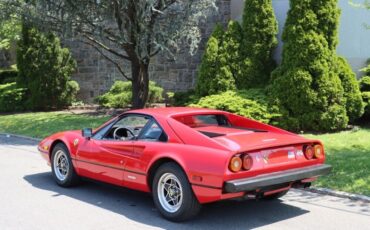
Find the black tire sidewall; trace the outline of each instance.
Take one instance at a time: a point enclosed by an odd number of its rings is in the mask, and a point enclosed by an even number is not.
[[[67,148],[64,144],[58,144],[52,149],[51,162],[52,174],[54,179],[58,185],[65,187],[72,186],[70,185],[74,184],[75,177],[76,177],[70,154]],[[67,176],[65,180],[59,180],[56,175],[55,173],[54,166],[54,158],[57,151],[59,151],[59,150],[63,151],[66,154],[68,162],[68,172]]]
[[[162,215],[169,220],[174,221],[183,221],[189,219],[199,213],[200,205],[196,199],[186,175],[183,171],[177,164],[173,163],[165,163],[156,171],[153,182],[152,190],[154,203],[157,208]],[[158,195],[158,183],[161,176],[166,173],[171,173],[175,175],[178,179],[181,185],[183,192],[183,199],[182,204],[178,211],[171,213],[166,211],[162,206],[159,200]],[[194,208],[194,202],[197,203]]]

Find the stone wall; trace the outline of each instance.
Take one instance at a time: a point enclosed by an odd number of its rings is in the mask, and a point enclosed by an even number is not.
[[[230,0],[217,0],[218,11],[213,15],[209,16],[207,21],[201,27],[203,39],[196,54],[191,56],[186,48],[181,50],[174,60],[169,59],[162,55],[158,55],[152,59],[150,67],[150,79],[156,82],[167,91],[186,91],[194,86],[196,79],[196,72],[205,48],[205,44],[216,23],[221,23],[226,25],[230,18]],[[80,85],[79,99],[88,102],[92,102],[95,97],[106,92],[116,80],[125,80],[113,65],[103,57],[95,50],[89,46],[76,41],[69,41],[64,44],[70,48],[78,65],[77,72],[73,75],[73,79],[77,81]]]

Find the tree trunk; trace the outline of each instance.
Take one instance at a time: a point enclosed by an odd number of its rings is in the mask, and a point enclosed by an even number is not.
[[[148,99],[149,87],[149,75],[148,71],[149,63],[144,63],[140,61],[133,61],[132,63],[131,61],[132,81],[132,106],[135,110],[136,109],[144,108],[146,104]]]

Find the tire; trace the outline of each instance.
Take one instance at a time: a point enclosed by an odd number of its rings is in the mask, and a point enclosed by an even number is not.
[[[77,175],[73,166],[69,151],[65,145],[61,143],[59,143],[53,148],[52,152],[51,161],[52,174],[54,179],[59,186],[64,187],[70,187],[75,185],[78,184],[79,180],[79,176]]]
[[[200,212],[201,206],[194,194],[186,176],[182,169],[175,163],[170,162],[162,165],[158,168],[155,174],[152,186],[152,190],[154,203],[156,207],[164,218],[174,222],[179,222],[188,220],[193,218]]]
[[[263,195],[262,200],[275,200],[280,198],[287,194],[289,190],[284,190],[286,191],[283,191],[276,193],[266,196],[264,196]]]

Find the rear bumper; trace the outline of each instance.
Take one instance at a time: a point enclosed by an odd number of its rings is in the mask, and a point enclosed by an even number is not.
[[[287,170],[275,173],[267,174],[249,178],[226,181],[223,188],[225,192],[230,193],[234,193],[246,191],[253,191],[258,189],[262,189],[269,186],[302,180],[308,178],[316,177],[330,173],[332,167],[330,165],[322,164],[323,165],[318,165],[301,168],[297,169]]]

